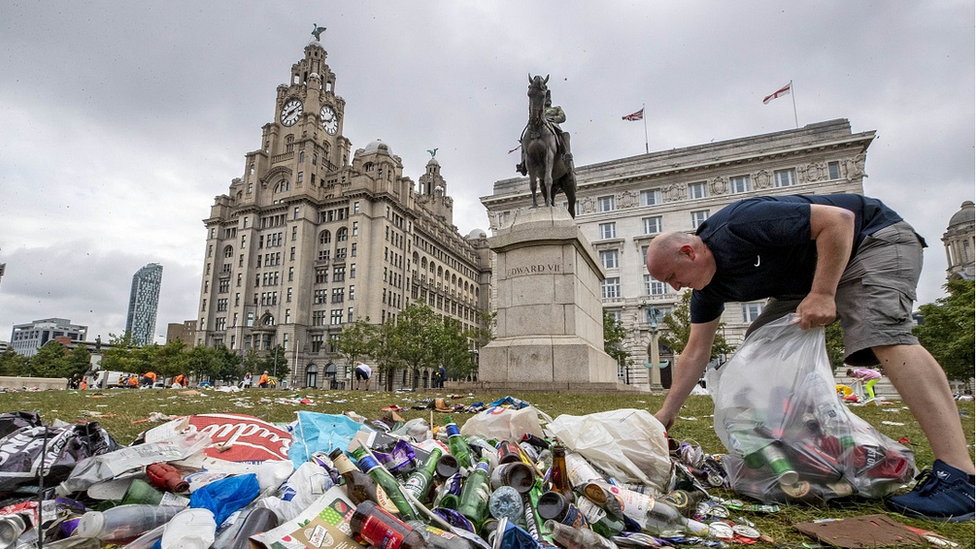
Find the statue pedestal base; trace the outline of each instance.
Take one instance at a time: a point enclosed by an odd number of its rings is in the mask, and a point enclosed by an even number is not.
[[[497,316],[496,339],[479,351],[479,385],[486,389],[552,390],[563,388],[567,390],[635,390],[617,381],[617,364],[603,349],[603,313],[600,284],[604,276],[592,248],[568,213],[563,208],[541,207],[516,212],[513,224],[488,240],[496,255],[495,284],[497,291]]]

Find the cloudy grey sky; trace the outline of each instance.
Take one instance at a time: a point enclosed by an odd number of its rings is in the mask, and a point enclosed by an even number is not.
[[[514,176],[515,155],[508,155],[526,119],[526,74],[550,74],[554,100],[567,111],[578,166],[644,153],[644,125],[620,119],[645,105],[651,151],[791,129],[795,124],[790,96],[762,105],[761,98],[793,80],[799,124],[848,117],[855,132],[876,130],[879,136],[867,153],[865,191],[894,207],[930,241],[918,300],[927,303],[942,295],[946,260],[940,239],[949,218],[974,192],[974,10],[972,0],[929,2],[860,1],[526,2],[255,2],[73,2],[24,0],[0,2],[0,261],[8,265],[0,286],[0,340],[8,340],[13,324],[58,316],[90,327],[90,338],[123,332],[131,275],[150,261],[164,264],[157,334],[164,334],[167,323],[193,318],[198,305],[208,208],[244,170],[244,154],[260,146],[261,126],[274,120],[275,87],[288,81],[291,65],[301,59],[314,22],[329,29],[321,37],[337,79],[336,92],[347,101],[344,130],[355,149],[381,138],[404,160],[404,173],[417,181],[434,146],[455,205],[455,223],[462,233],[489,225],[479,198],[491,194],[493,181]]]

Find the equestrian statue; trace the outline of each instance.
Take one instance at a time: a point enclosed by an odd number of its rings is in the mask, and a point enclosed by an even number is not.
[[[529,85],[527,94],[529,98],[529,119],[520,139],[522,154],[522,162],[516,166],[516,170],[523,175],[528,175],[532,197],[533,207],[538,207],[536,192],[541,180],[541,191],[544,205],[555,206],[555,195],[561,191],[565,193],[568,201],[568,211],[575,219],[576,190],[576,182],[570,144],[570,135],[562,130],[558,125],[567,119],[561,107],[552,105],[550,90],[546,87],[549,77],[533,76],[529,75]]]

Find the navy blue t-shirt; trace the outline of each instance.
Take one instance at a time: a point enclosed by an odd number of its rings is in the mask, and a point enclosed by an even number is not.
[[[810,204],[823,204],[845,208],[855,213],[854,238],[852,256],[865,237],[902,219],[899,215],[878,200],[854,194],[833,194],[829,195],[801,195],[751,198],[732,203],[709,218],[699,226],[697,233],[708,247],[716,260],[716,273],[708,285],[701,290],[693,290],[690,310],[692,323],[704,323],[716,319],[724,309],[724,303],[731,301],[748,301],[773,297],[802,297],[810,292],[816,265],[816,242],[811,240]]]

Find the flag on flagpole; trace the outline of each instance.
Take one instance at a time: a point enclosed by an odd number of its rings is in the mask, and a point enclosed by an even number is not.
[[[772,100],[788,94],[791,92],[792,80],[790,83],[771,94],[763,98],[763,104],[767,104]]]
[[[636,121],[643,120],[644,112],[643,106],[639,111],[623,116],[622,115],[622,120],[632,121]]]

